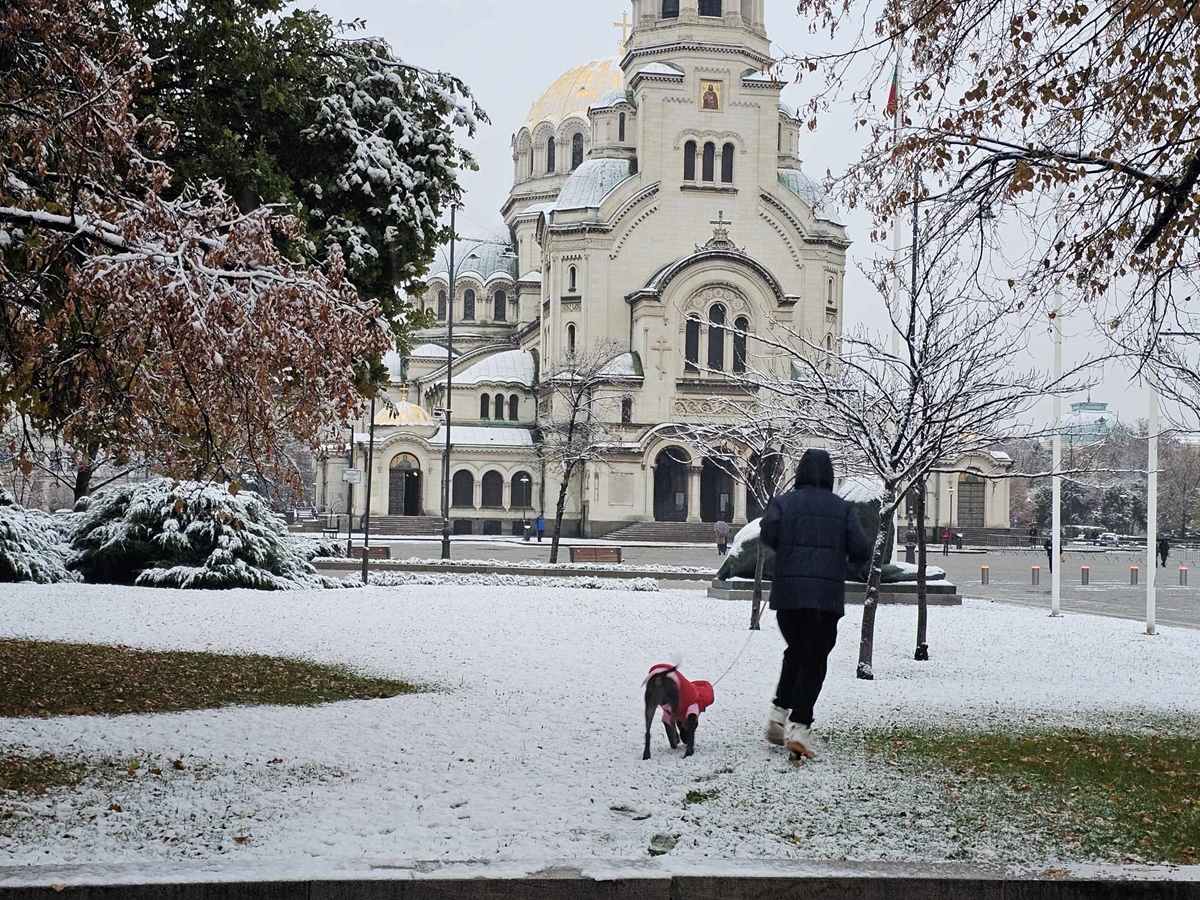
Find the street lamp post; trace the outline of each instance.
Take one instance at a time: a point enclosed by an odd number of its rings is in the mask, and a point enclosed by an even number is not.
[[[519,479],[522,486],[523,514],[524,518],[523,523],[523,533],[525,542],[529,542],[530,538],[530,533],[529,514],[531,507],[531,480],[528,475],[524,475]]]
[[[371,402],[370,412],[369,441],[367,455],[367,470],[364,523],[364,541],[362,567],[362,580],[364,585],[369,584],[369,572],[370,522],[372,495],[372,483],[375,434],[376,398],[373,394]]]
[[[445,400],[443,408],[445,435],[445,445],[443,457],[442,512],[443,520],[441,558],[448,561],[451,557],[450,527],[450,467],[452,412],[453,333],[455,290],[456,205],[452,205],[450,220],[450,242],[448,284],[448,299],[446,311],[447,327],[447,366]]]

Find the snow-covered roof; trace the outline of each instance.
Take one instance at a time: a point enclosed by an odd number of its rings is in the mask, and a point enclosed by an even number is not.
[[[803,200],[810,208],[814,208],[821,204],[824,199],[824,191],[817,182],[798,169],[781,169],[777,170],[779,183],[783,185]]]
[[[618,105],[623,104],[634,106],[632,93],[624,90],[614,90],[606,93],[599,98],[589,109],[596,110],[610,109]]]
[[[453,425],[451,433],[451,442],[453,446],[531,448],[533,444],[532,434],[528,429],[522,428],[487,426],[467,426]],[[445,430],[444,426],[429,440],[433,446],[443,446],[445,442]]]
[[[998,463],[1010,463],[1013,461],[1010,455],[1001,451],[991,451],[989,454],[992,459]]]
[[[543,274],[539,271],[531,271],[520,278],[520,283],[541,284],[543,280]]]
[[[753,69],[745,72],[742,77],[743,82],[766,83],[774,83],[779,80],[770,72]]]
[[[563,186],[554,207],[555,211],[597,208],[608,194],[620,183],[631,176],[631,164],[629,160],[607,159],[594,159],[586,161],[573,172]]]
[[[533,387],[536,371],[536,364],[532,354],[523,350],[511,350],[492,355],[470,367],[460,375],[454,376],[454,382],[459,386],[487,383],[520,385],[526,387]]]
[[[393,349],[384,354],[382,361],[383,365],[388,369],[390,380],[397,381],[403,379],[403,357]]]
[[[678,67],[668,63],[660,62],[654,62],[642,68],[635,74],[642,75],[654,75],[677,76],[682,77],[683,71]]]
[[[789,104],[781,102],[780,105],[780,113],[794,120],[799,119],[798,111]]]
[[[426,343],[413,348],[408,357],[415,359],[444,359],[447,355],[447,347],[432,343]],[[453,355],[458,356],[457,351]]]
[[[618,356],[609,361],[602,369],[599,374],[603,377],[618,378],[643,377],[643,368],[638,354],[630,352]]]
[[[553,210],[554,204],[553,201],[531,205],[519,213],[516,218],[535,218],[539,216],[543,213],[547,213]]]
[[[517,274],[517,256],[513,247],[506,242],[487,240],[464,240],[456,243],[455,252],[456,277],[474,276],[484,283],[496,275],[516,280]],[[439,250],[427,280],[440,279],[445,281],[449,279],[449,246],[442,246]]]

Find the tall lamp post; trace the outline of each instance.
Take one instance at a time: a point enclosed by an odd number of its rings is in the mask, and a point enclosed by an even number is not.
[[[520,482],[522,486],[523,514],[523,535],[526,542],[530,541],[530,534],[529,513],[531,509],[532,496],[531,493],[531,478],[527,475],[521,475]]]
[[[453,330],[456,277],[455,269],[456,225],[456,205],[452,205],[450,223],[451,236],[450,241],[448,284],[448,299],[446,312],[447,326],[447,362],[446,385],[444,408],[445,445],[443,457],[442,513],[443,520],[441,558],[448,561],[451,557],[450,527],[450,462],[452,415]]]
[[[374,454],[376,406],[376,395],[372,395],[370,414],[369,439],[367,455],[367,471],[364,524],[364,541],[362,567],[362,580],[364,585],[369,584],[369,572],[370,522],[372,495],[373,458]]]

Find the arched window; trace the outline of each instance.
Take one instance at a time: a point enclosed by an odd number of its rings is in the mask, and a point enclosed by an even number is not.
[[[519,420],[519,409],[520,401],[518,396],[514,394],[509,397],[509,421],[515,422]]]
[[[499,322],[504,322],[507,318],[507,295],[505,291],[499,289],[494,296],[494,301],[493,320]]]
[[[547,173],[554,173],[556,169],[556,142],[554,137],[550,137],[547,142],[546,157],[546,169]]]
[[[825,346],[827,353],[832,354],[834,349],[833,335],[827,335],[825,342]]]
[[[782,123],[778,124],[777,141],[777,152],[782,152]]]
[[[662,7],[662,18],[678,18],[679,14],[679,0],[663,0]]]
[[[626,114],[622,112],[619,116],[618,125],[619,125],[618,132],[618,140],[623,143],[626,139]]]
[[[511,483],[511,499],[510,508],[524,510],[532,508],[532,489],[533,483],[532,476],[527,472],[518,472],[513,477]]]
[[[482,493],[481,504],[483,508],[503,508],[503,494],[504,480],[500,473],[491,470],[483,476],[482,483]]]
[[[628,395],[622,398],[621,417],[622,424],[631,424],[633,419],[633,398]]]
[[[474,508],[474,477],[469,471],[461,470],[454,475],[452,485],[452,506],[462,508]]]
[[[463,317],[465,321],[474,321],[475,318],[476,298],[475,290],[469,289],[464,292],[464,300]]]
[[[583,163],[584,157],[584,138],[582,133],[576,132],[572,139],[572,158],[571,167],[572,171],[576,169]]]
[[[446,291],[438,291],[437,310],[437,317],[439,321],[445,321],[447,316],[447,295]]]
[[[703,182],[713,182],[715,179],[715,164],[716,148],[714,143],[709,142],[705,144],[703,151],[702,178]]]
[[[695,181],[696,177],[696,163],[697,145],[695,141],[687,141],[684,147],[684,181]]]
[[[688,318],[686,325],[685,340],[685,372],[697,372],[699,359],[701,324],[699,319],[693,316]]]
[[[726,143],[723,148],[722,155],[721,178],[722,183],[729,184],[733,184],[734,162],[735,149],[733,143]]]
[[[497,394],[494,399],[495,407],[495,420],[501,422],[505,420],[505,399],[503,395]]]
[[[830,308],[836,306],[836,287],[834,277],[829,277],[827,285],[827,303]]]
[[[567,351],[569,355],[574,356],[576,349],[576,327],[573,323],[567,326]]]
[[[485,394],[481,397],[480,406],[480,420],[489,420],[491,408],[490,395]]]
[[[745,374],[747,367],[747,345],[749,326],[749,321],[744,317],[740,317],[735,322],[735,328],[733,340],[733,370],[735,374]]]
[[[699,0],[699,15],[707,17],[722,17],[722,4],[721,0]]]
[[[577,270],[575,266],[570,266],[568,270],[568,292],[573,295],[577,292]]]
[[[710,311],[709,326],[708,369],[715,371],[722,371],[724,367],[725,351],[725,338],[726,308],[721,304],[715,304]]]

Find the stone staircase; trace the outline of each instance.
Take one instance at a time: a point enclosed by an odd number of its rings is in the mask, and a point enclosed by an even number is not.
[[[426,516],[422,517],[409,517],[389,516],[377,517],[373,516],[371,520],[371,530],[374,535],[385,536],[441,536],[443,520],[439,517]]]
[[[652,523],[639,523],[627,526],[604,536],[604,540],[618,542],[698,543],[705,544],[715,543],[714,525],[709,523],[675,523],[656,522]],[[736,534],[738,526],[731,526],[731,533]]]

